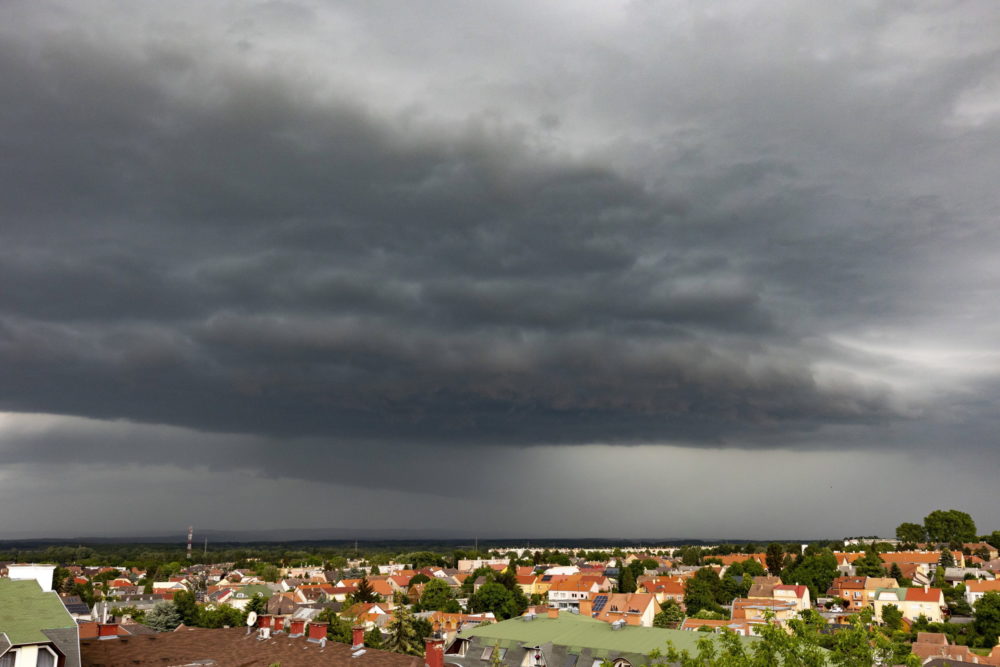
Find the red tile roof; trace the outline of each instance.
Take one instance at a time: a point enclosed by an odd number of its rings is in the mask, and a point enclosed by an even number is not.
[[[906,588],[906,601],[929,602],[937,602],[941,600],[943,594],[941,589],[935,588],[929,588],[925,590],[924,588]]]

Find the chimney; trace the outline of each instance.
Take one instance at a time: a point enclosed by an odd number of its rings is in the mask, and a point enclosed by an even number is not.
[[[924,590],[925,594],[929,593],[929,585],[927,584],[924,585]]]
[[[440,637],[427,637],[425,640],[425,667],[444,667],[444,639]]]
[[[275,616],[273,620],[273,629],[275,633],[282,630],[284,626],[284,617],[280,616]]]
[[[98,637],[100,640],[117,639],[118,635],[118,623],[100,623],[98,629]]]
[[[305,633],[305,620],[298,619],[294,619],[290,621],[289,637],[294,638],[303,636]]]
[[[352,626],[352,651],[360,649],[364,647],[364,626],[358,625]]]
[[[580,600],[580,604],[579,608],[580,614],[589,617],[593,616],[593,603],[591,599]]]
[[[265,614],[258,617],[258,628],[271,628],[272,617],[269,615]]]
[[[327,635],[328,623],[324,623],[310,622],[308,630],[308,641],[317,643],[326,638]]]
[[[559,608],[550,607],[547,611],[547,617],[551,619],[557,619],[559,616]]]

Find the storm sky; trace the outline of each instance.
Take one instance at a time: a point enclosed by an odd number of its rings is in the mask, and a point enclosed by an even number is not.
[[[0,5],[0,503],[0,534],[64,536],[210,528],[413,528],[487,536],[822,537],[881,533],[943,507],[970,511],[984,532],[999,528],[1000,282],[1000,3],[974,2],[583,1],[129,2],[9,0]]]

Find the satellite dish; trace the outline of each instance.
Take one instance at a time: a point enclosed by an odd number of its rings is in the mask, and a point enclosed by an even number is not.
[[[256,624],[257,618],[257,612],[251,611],[248,615],[246,621],[246,626],[251,627]]]

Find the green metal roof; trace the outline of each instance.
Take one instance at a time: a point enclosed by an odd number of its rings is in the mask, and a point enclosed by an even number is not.
[[[6,634],[13,645],[47,642],[52,641],[41,631],[59,628],[75,628],[77,624],[64,606],[55,592],[43,592],[36,580],[15,580],[0,578],[0,631]]]
[[[647,655],[655,649],[666,650],[668,641],[681,650],[697,651],[697,641],[706,635],[697,632],[629,626],[614,631],[609,623],[571,613],[563,613],[554,619],[540,616],[530,621],[518,618],[468,629],[459,633],[459,637],[466,638],[479,637],[489,640],[512,640],[524,645],[541,645],[550,642],[557,645],[588,648],[594,652],[612,651]],[[756,638],[740,638],[744,641],[755,641]]]
[[[263,584],[252,584],[241,588],[236,592],[239,594],[244,594],[246,598],[251,598],[255,595],[259,594],[266,598],[271,597],[274,593],[271,588]]]

